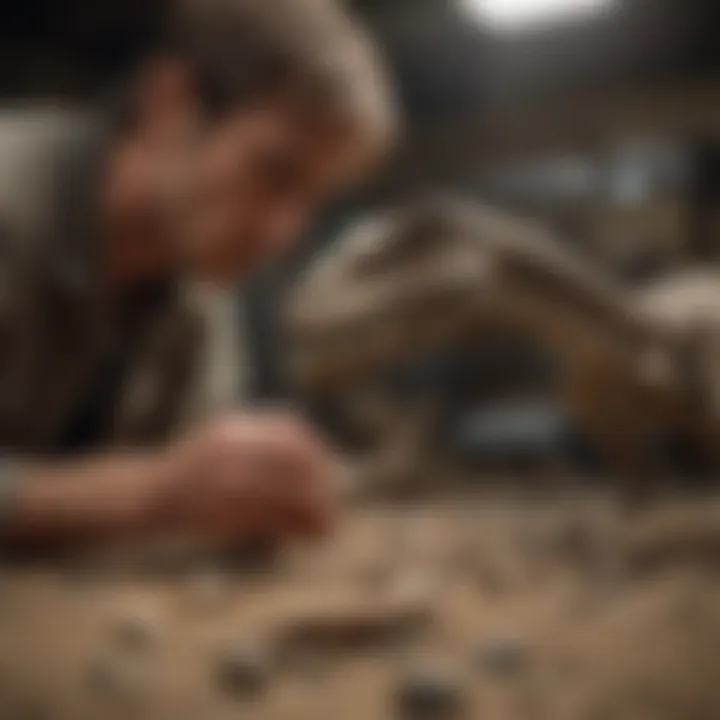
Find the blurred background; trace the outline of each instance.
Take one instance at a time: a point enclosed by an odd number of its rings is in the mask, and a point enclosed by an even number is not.
[[[717,0],[348,0],[385,50],[407,120],[399,149],[364,187],[324,213],[294,256],[263,269],[223,296],[207,297],[211,339],[205,376],[207,408],[269,402],[300,404],[342,448],[355,451],[391,448],[412,472],[427,475],[432,485],[413,485],[417,497],[455,476],[488,493],[459,493],[460,503],[431,495],[432,503],[361,505],[332,543],[284,555],[274,546],[198,568],[164,587],[162,573],[143,587],[98,584],[92,569],[66,572],[65,594],[28,576],[15,593],[0,569],[0,718],[227,718],[240,716],[285,719],[451,718],[467,690],[472,700],[469,717],[536,720],[717,720],[720,716],[717,669],[720,659],[718,500],[705,496],[685,514],[679,497],[643,522],[605,502],[600,481],[607,462],[562,404],[557,363],[528,338],[507,332],[470,336],[429,355],[414,357],[332,397],[313,397],[294,386],[286,367],[289,342],[282,325],[284,294],[318,255],[368,212],[438,189],[457,192],[540,222],[607,274],[639,288],[697,266],[712,270],[720,258],[720,4]],[[157,33],[168,0],[1,0],[0,5],[0,105],[50,100],[103,103]],[[89,702],[102,701],[87,714],[61,714],[63,699],[87,684]],[[711,406],[717,431],[718,398],[691,396],[690,407]],[[226,698],[256,701],[268,686],[272,704],[237,707]],[[506,477],[528,479],[530,503]],[[222,704],[210,690],[210,680],[223,689]],[[718,390],[717,351],[709,358]],[[402,712],[389,715],[388,693]]]
[[[333,242],[344,226],[366,210],[410,197],[427,188],[451,188],[542,221],[614,275],[641,284],[696,263],[714,263],[720,249],[720,49],[715,36],[720,9],[716,0],[357,0],[351,4],[375,35],[389,58],[408,124],[400,150],[365,188],[325,214],[296,257],[262,271],[236,291],[230,312],[212,311],[217,317],[215,375],[232,376],[210,381],[215,393],[232,392],[247,400],[285,399],[294,393],[283,373],[283,337],[278,324],[278,309],[284,288],[320,249]],[[592,466],[592,449],[585,453],[559,408],[552,407],[553,361],[534,351],[523,338],[496,337],[450,349],[440,357],[422,358],[392,373],[403,398],[432,391],[445,404],[438,436],[470,453],[500,447],[516,458],[540,459],[560,442],[583,467]],[[5,0],[0,11],[0,98],[8,103],[46,97],[99,101],[140,54],[157,29],[163,5],[135,0]],[[517,403],[517,418],[483,441],[476,431],[478,411],[500,400]],[[492,414],[479,425],[493,425]]]

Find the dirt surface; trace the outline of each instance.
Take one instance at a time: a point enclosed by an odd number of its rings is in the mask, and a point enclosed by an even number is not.
[[[720,581],[720,504],[715,500],[663,506],[643,518],[623,519],[603,499],[506,501],[477,498],[461,502],[354,510],[335,542],[289,551],[265,571],[225,571],[210,565],[165,577],[122,577],[78,571],[51,572],[5,571],[0,580],[0,718],[101,718],[311,720],[361,720],[389,718],[486,718],[490,720],[700,720],[720,718]]]

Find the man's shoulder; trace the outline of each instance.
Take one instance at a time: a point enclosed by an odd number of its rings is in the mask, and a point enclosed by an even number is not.
[[[35,107],[31,108],[14,107],[0,109],[0,223],[6,235],[22,237],[23,242],[32,242],[33,238],[40,238],[52,224],[58,177],[57,170],[60,156],[75,138],[86,132],[90,122],[88,114],[70,109]]]

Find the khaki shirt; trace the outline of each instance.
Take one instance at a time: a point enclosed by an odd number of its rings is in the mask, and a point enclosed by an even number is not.
[[[5,479],[0,498],[11,496],[6,488],[26,458],[36,459],[114,446],[153,443],[164,439],[178,427],[194,389],[202,337],[202,324],[172,279],[135,290],[119,299],[105,281],[102,233],[96,228],[96,195],[101,182],[107,134],[98,118],[57,111],[11,110],[0,113],[0,440]]]

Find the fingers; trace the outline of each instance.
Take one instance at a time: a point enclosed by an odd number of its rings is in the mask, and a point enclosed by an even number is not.
[[[267,490],[274,494],[274,503],[278,516],[279,529],[288,533],[306,536],[322,536],[332,531],[339,516],[339,499],[335,469],[337,464],[332,454],[322,441],[306,428],[295,424],[289,424],[278,429],[271,441],[271,446],[267,451],[271,456],[268,460],[267,472],[263,473],[262,481]]]
[[[327,446],[308,426],[289,416],[267,412],[226,418],[215,424],[206,432],[203,459],[195,466],[204,468],[205,480],[197,489],[206,499],[197,498],[200,505],[206,501],[215,505],[215,513],[210,513],[212,523],[223,528],[235,527],[239,533],[249,532],[280,537],[320,537],[333,530],[339,514],[339,485],[335,471],[339,464]]]

